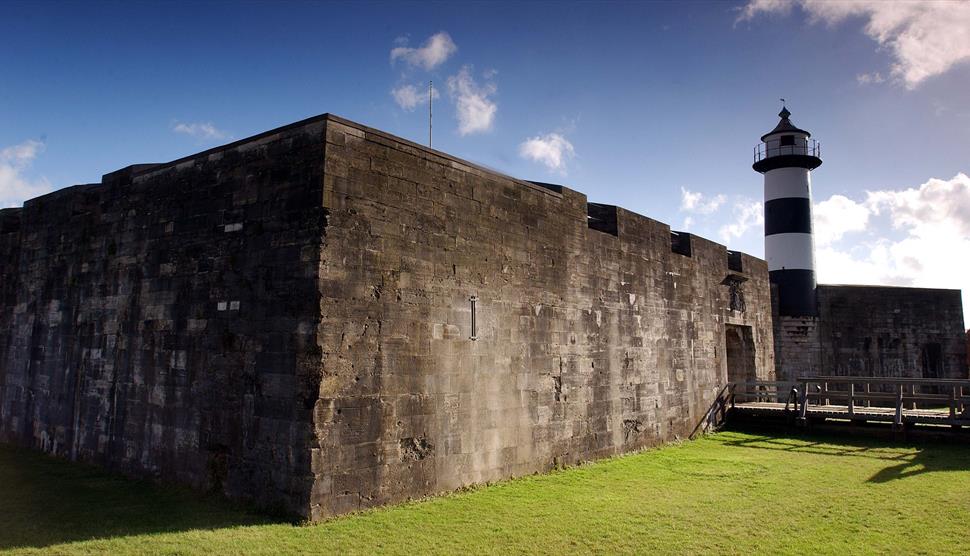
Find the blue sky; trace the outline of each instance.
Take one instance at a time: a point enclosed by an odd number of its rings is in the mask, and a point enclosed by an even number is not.
[[[824,165],[813,173],[820,278],[825,281],[965,288],[970,293],[970,136],[970,4],[756,0],[746,2],[644,3],[364,3],[342,4],[290,3],[6,3],[0,18],[0,206],[18,206],[24,198],[69,185],[100,181],[100,175],[133,163],[166,161],[326,111],[423,143],[427,140],[426,85],[436,82],[434,147],[521,178],[561,183],[587,194],[592,201],[616,204],[759,256],[764,255],[760,217],[762,177],[751,170],[751,149],[776,122],[780,96],[787,99],[793,121],[822,142]]]

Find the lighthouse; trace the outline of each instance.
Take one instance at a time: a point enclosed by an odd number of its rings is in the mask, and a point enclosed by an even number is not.
[[[753,169],[764,175],[764,200],[765,256],[768,265],[770,282],[777,287],[779,314],[783,316],[814,317],[818,314],[816,299],[816,281],[811,198],[811,171],[821,165],[820,146],[807,131],[797,128],[790,120],[791,113],[784,106],[779,114],[780,122],[770,131],[761,137],[761,143],[755,147]]]

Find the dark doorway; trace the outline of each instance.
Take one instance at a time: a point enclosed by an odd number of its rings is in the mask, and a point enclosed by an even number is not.
[[[923,378],[942,378],[943,374],[942,369],[942,346],[938,343],[928,343],[923,346],[921,355],[922,371]]]
[[[727,368],[727,382],[747,382],[757,380],[754,343],[751,326],[733,325],[727,324],[725,328],[725,337]]]

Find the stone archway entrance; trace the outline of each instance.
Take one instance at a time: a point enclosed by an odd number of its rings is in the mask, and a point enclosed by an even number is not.
[[[727,371],[727,382],[747,382],[757,380],[753,334],[750,326],[727,324],[725,328],[725,336]]]

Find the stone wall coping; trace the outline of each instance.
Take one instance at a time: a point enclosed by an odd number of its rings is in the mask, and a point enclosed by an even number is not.
[[[293,131],[324,122],[335,122],[396,143],[457,163],[468,168],[514,182],[531,190],[557,198],[562,198],[563,194],[529,181],[507,175],[497,171],[391,134],[330,113],[324,113],[263,132],[226,144],[195,153],[164,163],[127,166],[104,175],[103,181],[109,181],[113,175],[129,172],[132,179],[149,176],[172,168],[182,166],[221,153],[263,141]]]
[[[49,201],[53,201],[60,198],[65,198],[79,192],[99,188],[103,184],[97,183],[91,183],[89,184],[80,184],[64,187],[45,194],[24,201],[23,207],[27,208],[36,204],[42,204]]]
[[[951,288],[931,288],[904,286],[882,285],[850,284],[823,284],[819,283],[816,287],[821,288],[839,289],[837,288],[852,289],[888,290],[899,291],[920,291],[946,293],[962,293],[963,290]]]
[[[220,156],[225,152],[241,148],[252,148],[263,142],[274,140],[288,133],[331,122],[352,128],[392,148],[396,145],[424,153],[427,157],[451,162],[452,166],[462,170],[475,172],[509,181],[537,193],[560,199],[569,192],[584,194],[565,186],[531,181],[520,179],[432,148],[330,113],[324,113],[250,136],[233,142],[218,146],[164,163],[140,164],[133,164],[103,175],[103,183],[119,181],[122,177],[131,179],[134,184],[169,170],[190,167],[197,161]],[[624,213],[655,222],[669,228],[667,224],[624,208],[617,206],[618,213]],[[691,234],[694,238],[717,245],[723,245],[698,235]],[[758,261],[763,260],[745,253],[741,255]],[[557,187],[563,191],[556,191]]]
[[[514,182],[519,185],[556,198],[562,198],[563,194],[548,188],[554,186],[564,189],[572,189],[558,184],[548,184],[542,186],[530,181],[508,175],[498,171],[457,157],[447,153],[391,134],[332,114],[323,115],[329,120],[382,138],[442,158],[480,172]]]

